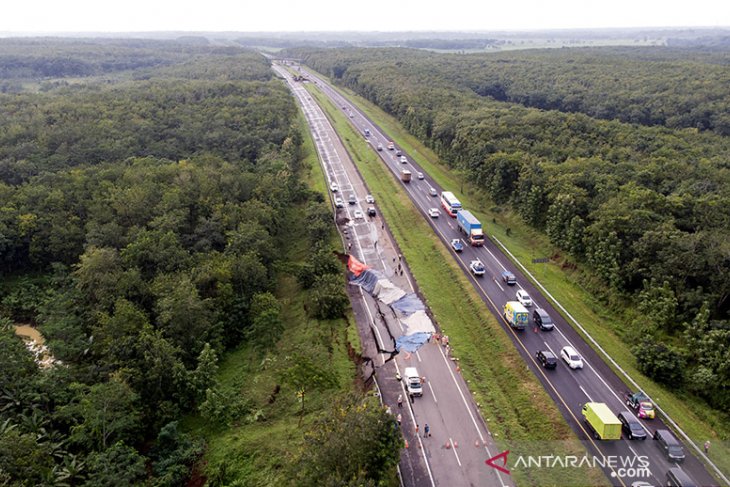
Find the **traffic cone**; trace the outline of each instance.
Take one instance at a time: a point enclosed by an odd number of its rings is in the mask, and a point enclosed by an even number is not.
[[[447,441],[444,446],[446,449],[450,449],[451,447],[451,443],[448,441]]]
[[[479,440],[475,440],[474,445],[476,445],[474,446],[478,448],[480,447]]]
[[[458,442],[454,441],[453,444],[454,442],[454,448],[458,448]]]
[[[404,440],[404,445],[405,449],[408,449],[409,447],[409,443],[407,439]]]

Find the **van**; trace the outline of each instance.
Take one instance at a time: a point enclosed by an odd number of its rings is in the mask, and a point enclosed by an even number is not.
[[[409,395],[422,396],[423,392],[421,378],[416,368],[414,367],[407,367],[405,370],[406,387]]]
[[[536,308],[533,313],[533,320],[536,326],[540,326],[540,329],[548,331],[553,329],[554,325],[551,318],[547,312],[540,308]]]
[[[529,315],[527,310],[521,303],[514,301],[509,301],[504,305],[503,311],[505,319],[511,327],[520,330],[525,329],[529,319]]]
[[[696,487],[697,484],[682,470],[676,467],[670,469],[666,474],[666,485],[672,487]]]
[[[684,461],[685,455],[682,444],[678,441],[670,431],[665,429],[659,429],[654,433],[653,438],[664,451],[669,461],[680,463]]]

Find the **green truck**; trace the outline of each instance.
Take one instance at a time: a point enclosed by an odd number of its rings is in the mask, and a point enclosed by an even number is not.
[[[602,440],[617,440],[621,438],[621,423],[605,403],[595,403],[586,403],[583,407],[582,412],[585,421],[592,433],[594,438]]]

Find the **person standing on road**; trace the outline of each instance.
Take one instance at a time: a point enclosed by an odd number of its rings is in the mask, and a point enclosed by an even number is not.
[[[401,426],[402,420],[402,416],[399,412],[396,418],[398,425]]]
[[[705,454],[707,454],[709,453],[709,449],[711,445],[710,442],[710,440],[707,440],[704,444],[704,450]]]
[[[425,422],[424,431],[424,438],[429,437],[431,436],[430,431],[430,427],[427,422],[426,424]]]
[[[399,408],[402,408],[403,403],[403,399],[402,394],[399,394],[398,398],[397,399],[397,404]]]

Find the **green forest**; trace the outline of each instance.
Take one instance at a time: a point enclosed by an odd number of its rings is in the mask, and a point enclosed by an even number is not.
[[[319,485],[325,471],[330,482],[393,482],[401,438],[381,406],[356,393],[352,367],[332,362],[348,358],[339,325],[348,305],[342,270],[332,256],[332,217],[322,195],[306,185],[311,169],[295,103],[283,83],[275,79],[266,58],[239,48],[212,48],[200,42],[30,40],[0,41],[0,83],[9,88],[0,98],[0,485],[49,486],[186,485],[255,485],[255,451],[228,451],[242,459],[234,465],[208,461],[208,450],[221,447],[220,434],[263,423],[270,431],[286,427],[289,444],[281,457],[263,459],[275,467],[277,484]],[[276,346],[289,329],[323,323],[318,344],[281,357]],[[35,326],[45,339],[48,350],[35,357],[13,330],[18,324]],[[358,451],[332,447],[331,440],[345,432],[359,436]],[[221,373],[242,375],[237,359],[256,372],[232,388]],[[290,252],[293,237],[307,247],[305,255]],[[288,282],[291,298],[282,301],[282,282]],[[274,377],[259,378],[255,373],[275,370]]]
[[[625,323],[618,333],[635,354],[640,370],[657,381],[698,396],[720,411],[730,411],[730,140],[727,136],[728,105],[728,52],[669,48],[595,48],[513,52],[500,54],[449,55],[402,49],[293,50],[293,55],[345,87],[350,88],[397,118],[408,130],[436,151],[447,166],[463,173],[468,181],[496,205],[513,209],[526,222],[545,233],[560,252],[552,258],[590,271],[583,283],[604,298]]]

